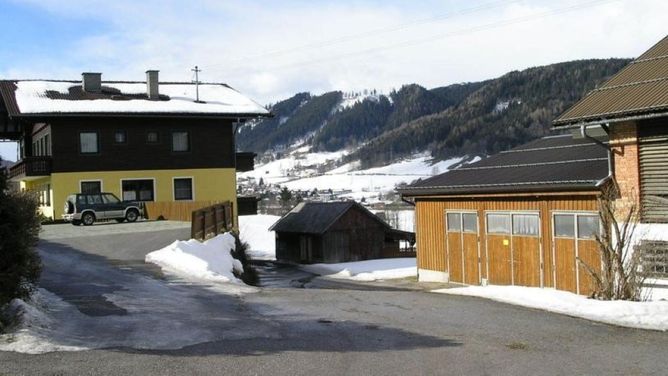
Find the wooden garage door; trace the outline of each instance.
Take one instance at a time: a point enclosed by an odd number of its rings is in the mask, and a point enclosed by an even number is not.
[[[540,219],[537,213],[486,213],[487,230],[486,241],[488,276],[489,283],[503,285],[541,286],[540,266],[541,261],[540,254]]]
[[[586,268],[582,263],[597,271],[601,269],[601,261],[597,243],[594,239],[595,234],[600,231],[599,220],[597,214],[591,213],[553,213],[553,252],[555,285],[557,289],[585,295],[589,295],[593,291],[594,283],[591,274],[587,272]],[[577,262],[579,257],[581,263]]]
[[[447,212],[446,216],[448,261],[450,277],[450,281],[455,282],[476,285],[480,283],[479,256],[479,246],[478,217],[476,213],[470,212]]]

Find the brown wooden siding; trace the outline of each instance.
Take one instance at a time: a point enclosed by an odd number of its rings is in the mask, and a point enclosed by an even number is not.
[[[562,196],[497,197],[454,198],[416,198],[416,215],[417,263],[419,268],[440,271],[448,271],[447,264],[445,218],[445,210],[464,210],[477,212],[480,237],[481,278],[488,278],[486,257],[491,257],[487,252],[490,247],[503,247],[503,236],[497,235],[486,237],[486,211],[538,212],[540,219],[540,240],[531,246],[538,248],[538,254],[522,255],[527,264],[540,268],[540,256],[543,261],[542,283],[546,287],[554,286],[552,251],[552,212],[558,211],[597,212],[596,193],[585,195],[581,193],[573,194],[566,193]],[[526,283],[530,285],[540,285],[541,275],[539,271]],[[507,284],[505,279],[489,283]],[[510,281],[510,264],[508,264],[507,276]],[[497,275],[501,275],[503,271],[498,269]],[[514,236],[515,242],[520,237]]]
[[[213,168],[233,168],[235,164],[233,129],[231,122],[226,120],[196,119],[106,118],[71,118],[51,121],[52,139],[52,153],[54,157],[53,172],[104,171],[166,169]],[[91,155],[81,154],[79,148],[79,133],[85,131],[98,131],[99,153]],[[172,133],[176,131],[189,131],[190,151],[184,152],[172,152]],[[114,142],[114,135],[116,131],[125,131],[127,141],[121,145]],[[147,143],[147,132],[158,132],[158,143]]]

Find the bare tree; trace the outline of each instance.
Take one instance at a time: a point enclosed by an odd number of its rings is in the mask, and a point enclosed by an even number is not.
[[[598,199],[601,233],[595,236],[601,257],[601,269],[597,270],[578,258],[578,263],[591,275],[595,285],[593,297],[604,300],[632,300],[637,301],[642,299],[642,287],[647,275],[641,264],[641,250],[634,251],[634,246],[636,242],[636,231],[640,218],[641,211],[634,198],[624,201],[616,200],[619,196],[617,185],[613,182],[605,187]]]

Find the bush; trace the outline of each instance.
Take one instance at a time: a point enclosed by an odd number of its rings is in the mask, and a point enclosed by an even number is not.
[[[30,193],[7,193],[7,179],[4,172],[0,172],[0,308],[16,298],[27,299],[34,290],[41,271],[41,261],[35,249],[40,228],[40,218],[37,211],[38,205],[37,200]]]
[[[248,248],[248,243],[242,243],[238,235],[234,233],[236,244],[235,249],[231,253],[233,257],[241,262],[243,266],[243,272],[241,275],[237,275],[237,278],[240,278],[243,282],[247,284],[256,286],[259,282],[259,277],[256,271],[251,264],[246,252]]]

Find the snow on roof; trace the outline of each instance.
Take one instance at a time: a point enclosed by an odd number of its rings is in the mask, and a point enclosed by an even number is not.
[[[118,113],[183,114],[263,116],[270,114],[265,108],[225,84],[199,84],[199,96],[200,102],[196,102],[196,89],[193,83],[159,83],[160,100],[149,100],[146,95],[147,86],[145,82],[102,82],[102,93],[89,93],[81,91],[81,81],[65,81],[31,80],[29,81],[14,81],[15,88],[14,95],[19,114],[27,115],[36,114],[69,114],[104,113],[114,114]]]

